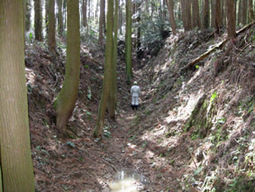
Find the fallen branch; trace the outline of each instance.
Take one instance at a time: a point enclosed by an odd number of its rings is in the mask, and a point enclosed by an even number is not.
[[[219,49],[223,47],[225,43],[229,40],[227,37],[226,39],[222,41],[213,47],[209,50],[204,53],[187,64],[187,65],[180,69],[180,74],[184,71],[193,66],[197,63],[202,60],[208,56],[217,49]],[[238,35],[255,24],[255,22],[253,22],[245,26],[241,29],[236,32],[236,35]]]

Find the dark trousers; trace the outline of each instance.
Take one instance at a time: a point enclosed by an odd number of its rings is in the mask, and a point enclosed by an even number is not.
[[[138,105],[131,105],[131,106],[133,110],[137,110],[138,109]]]

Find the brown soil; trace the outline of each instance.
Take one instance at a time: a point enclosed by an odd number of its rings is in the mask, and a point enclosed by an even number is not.
[[[247,163],[239,162],[239,166],[233,159],[233,153],[238,158],[245,158],[246,153],[250,150],[247,146],[239,149],[237,143],[250,143],[254,137],[254,119],[255,110],[254,99],[255,75],[254,64],[250,64],[254,59],[254,53],[252,47],[242,50],[246,46],[241,44],[230,51],[223,50],[199,63],[197,69],[192,69],[186,72],[185,76],[179,76],[178,72],[188,61],[201,54],[211,44],[215,41],[210,33],[196,34],[191,33],[168,39],[164,48],[159,52],[157,57],[135,63],[134,72],[134,78],[142,88],[141,105],[138,111],[131,111],[129,89],[125,79],[125,64],[120,60],[118,64],[118,107],[115,121],[106,118],[104,138],[100,141],[92,137],[95,124],[102,86],[103,64],[103,50],[82,46],[81,69],[81,80],[78,100],[68,126],[74,138],[64,138],[60,136],[55,127],[54,114],[52,107],[52,101],[59,91],[64,78],[64,54],[52,55],[40,44],[27,45],[26,52],[26,65],[32,152],[36,185],[36,191],[44,192],[59,191],[78,191],[105,192],[110,191],[108,184],[114,179],[118,171],[134,172],[140,175],[141,191],[155,192],[182,191],[199,191],[208,187],[209,191],[215,187],[221,189],[228,184],[229,180],[239,175],[235,170],[243,166],[248,170],[253,170],[252,160]],[[245,34],[253,33],[249,31]],[[234,153],[239,150],[238,154]]]

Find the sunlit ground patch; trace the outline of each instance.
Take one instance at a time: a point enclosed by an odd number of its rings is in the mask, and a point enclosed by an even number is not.
[[[143,184],[142,183],[144,179],[142,176],[137,173],[128,173],[124,171],[121,171],[117,173],[116,178],[113,182],[109,183],[109,186],[111,190],[111,192],[137,192],[143,188]]]

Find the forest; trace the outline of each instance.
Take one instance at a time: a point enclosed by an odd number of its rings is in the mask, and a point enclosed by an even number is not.
[[[253,192],[255,188],[255,0],[0,0],[0,192],[139,192]]]

